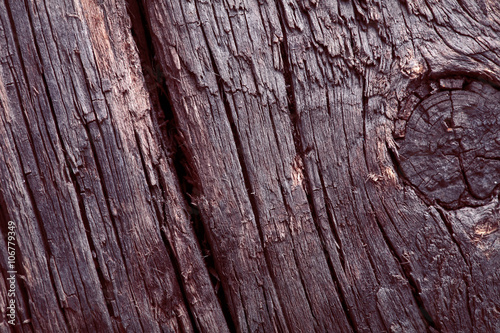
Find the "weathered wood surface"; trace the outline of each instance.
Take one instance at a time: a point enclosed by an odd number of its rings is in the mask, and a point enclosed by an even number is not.
[[[19,301],[25,303],[19,309],[19,327],[22,331],[51,332],[78,331],[193,331],[195,323],[223,331],[225,323],[186,213],[187,209],[168,157],[159,142],[135,44],[130,32],[130,23],[124,3],[64,2],[54,1],[45,3],[10,1],[2,4],[1,69],[1,153],[2,211],[6,220],[14,220],[18,227]],[[170,248],[162,241],[162,228]],[[176,273],[172,258],[181,268]],[[190,286],[181,290],[179,283]]]
[[[18,236],[18,332],[102,331],[189,332],[500,332],[499,143],[500,24],[500,5],[491,1],[293,1],[200,1],[28,1],[0,0],[0,231],[4,237],[6,221],[16,221]],[[2,271],[7,260],[2,242]],[[0,332],[12,329],[3,320]],[[5,278],[0,287],[6,295]]]

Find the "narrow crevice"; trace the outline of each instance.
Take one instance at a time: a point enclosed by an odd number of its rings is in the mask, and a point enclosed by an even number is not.
[[[465,186],[466,190],[462,193],[457,201],[458,201],[456,208],[460,208],[461,205],[466,206],[472,206],[473,202],[471,200],[467,200],[467,197],[472,197],[472,200],[479,201],[478,206],[481,205],[481,201],[485,202],[485,198],[481,198],[474,194],[474,192],[466,173],[465,167],[462,155],[458,153],[457,158],[459,163],[460,173],[463,179],[463,182]],[[455,208],[455,205],[443,205],[444,207],[451,208]]]
[[[328,195],[323,177],[323,176],[319,171],[319,175],[324,199],[325,209],[332,234],[334,237],[335,243],[337,247],[337,253],[339,257],[339,261],[341,265],[344,272],[346,268],[346,264],[342,247],[342,242],[339,235],[335,221],[336,220],[332,213],[333,208],[328,197]],[[334,276],[336,281],[339,281],[336,271],[333,269],[333,263],[330,263],[332,266],[330,269]],[[312,207],[316,215],[316,209],[314,205]],[[308,186],[310,187],[312,186],[309,182]]]
[[[320,237],[323,250],[331,276],[333,280],[342,307],[350,326],[354,332],[357,332],[356,326],[357,327],[355,318],[347,302],[347,296],[340,278],[336,270],[332,259],[327,248],[325,237],[319,225],[317,208],[313,201],[312,195],[313,195],[312,183],[309,179],[307,172],[304,172],[304,181],[306,185],[308,194],[307,197],[313,221],[315,222],[315,226]],[[326,213],[328,221],[337,249],[338,258],[343,270],[347,269],[344,256],[342,249],[342,243],[336,227],[335,219],[332,213],[332,208],[328,201],[328,195],[322,173],[318,172],[321,184]]]
[[[397,154],[399,154],[395,150],[386,143],[386,147],[389,157],[392,162],[395,171],[398,176],[399,179],[406,180],[407,178],[404,172],[401,167]],[[365,155],[366,157],[366,152]]]
[[[423,299],[420,295],[421,291],[418,287],[418,285],[412,275],[411,265],[408,260],[398,254],[395,246],[390,238],[387,234],[378,217],[375,214],[375,220],[380,231],[387,246],[400,268],[401,272],[404,276],[409,285],[414,299],[420,311],[421,316],[429,328],[430,327],[435,330],[441,331],[432,317],[425,307]],[[394,226],[394,222],[386,207],[384,203],[382,202],[383,207],[386,215],[389,219]],[[369,197],[368,198],[369,202],[373,210],[375,211],[374,205]]]
[[[166,227],[161,227],[161,237],[166,249],[168,257],[169,257],[172,264],[181,296],[188,312],[189,318],[192,324],[193,331],[196,333],[200,332],[199,324],[192,312],[186,293],[183,287],[184,285],[181,273],[180,265],[176,257],[165,230]],[[165,215],[162,220],[166,220],[167,218]],[[181,325],[178,326],[181,327]]]
[[[346,263],[343,251],[342,243],[336,224],[336,219],[332,212],[333,212],[333,208],[329,198],[326,185],[322,173],[318,172],[322,190],[324,203],[328,221],[337,249],[338,258],[344,272],[346,268]],[[321,232],[323,246],[327,257],[331,276],[333,277],[342,306],[348,320],[354,332],[357,332],[356,320],[347,302],[347,296],[340,278],[334,267],[333,260],[328,253],[327,247],[322,233]],[[316,206],[312,202],[312,198],[310,203],[311,211],[317,216]],[[307,179],[309,178],[305,176],[310,193],[312,194],[312,183]],[[329,102],[328,107],[329,109]]]
[[[297,267],[298,273],[302,288],[304,291],[304,295],[308,304],[310,311],[311,315],[314,319],[315,323],[315,326],[319,324],[317,319],[314,313],[312,303],[309,296],[308,289],[304,281],[303,269],[301,269],[296,251],[297,247],[292,236],[291,242],[292,240],[292,251],[294,258],[295,267]],[[293,214],[292,210],[286,199],[285,192],[280,181],[279,183],[280,193],[288,216],[292,218]],[[292,231],[289,224],[287,222],[287,226],[289,234],[292,235]]]
[[[420,311],[420,314],[427,326],[428,331],[431,331],[430,327],[435,330],[438,329],[435,322],[426,309],[423,301],[420,295],[421,290],[418,289],[416,281],[412,276],[410,263],[405,259],[398,255],[396,248],[387,234],[381,222],[375,213],[374,218],[385,242],[389,250],[400,268],[401,273],[403,274],[410,287],[412,295]],[[397,158],[397,151],[395,151],[386,143],[387,151],[397,175],[406,183],[406,178]],[[366,137],[367,133],[366,128],[368,100],[365,95],[366,83],[367,82],[363,81],[363,137]],[[366,146],[366,142],[365,141],[363,148],[367,170],[369,170]],[[373,203],[368,192],[366,197],[373,211],[376,211]],[[392,218],[384,204],[382,203],[386,214],[393,224]],[[420,198],[422,194],[418,193]]]
[[[318,172],[320,180],[324,198],[325,208],[330,226],[336,243],[338,247],[338,251],[339,259],[343,269],[345,272],[346,267],[344,255],[342,248],[343,248],[341,239],[337,229],[338,229],[335,222],[336,220],[332,214],[333,208],[329,198],[324,178],[321,172]],[[329,115],[332,115],[329,96],[327,91],[326,97],[327,107]]]
[[[377,215],[374,212],[374,218],[378,227],[389,250],[400,268],[402,273],[405,274],[403,265],[409,264],[405,261],[402,261],[401,258],[396,255],[395,249],[392,243],[385,232]],[[363,123],[363,137],[366,138],[367,136],[366,124],[367,118],[368,98],[365,96],[366,90],[366,81],[363,81],[362,111]],[[404,179],[403,172],[396,157],[397,151],[395,151],[386,142],[386,148],[397,174],[400,178]],[[364,153],[366,167],[368,172],[370,172],[368,161],[368,157],[366,145],[367,144],[366,139],[363,145],[363,155]],[[373,212],[376,211],[369,194],[367,190],[365,190],[366,196],[367,199]],[[417,302],[420,309],[422,308]],[[385,213],[389,216],[388,212]]]
[[[212,51],[209,46],[208,39],[205,30],[202,28],[203,35],[206,43],[209,56],[218,87],[219,95],[222,100],[225,112],[229,123],[237,154],[239,164],[241,168],[241,172],[248,197],[255,220],[263,251],[264,257],[273,286],[277,293],[279,302],[282,302],[280,297],[279,288],[276,288],[275,276],[273,275],[271,267],[273,267],[272,263],[265,245],[265,238],[261,227],[262,225],[259,213],[259,206],[255,197],[253,187],[250,178],[250,173],[245,162],[245,158],[243,155],[243,146],[230,105],[229,100],[224,88],[224,83],[221,77]],[[290,320],[286,317],[286,313],[284,313],[286,323],[288,330],[291,330],[290,324]],[[245,310],[245,318],[248,326],[248,318]]]
[[[278,288],[276,288],[275,276],[272,273],[273,264],[266,249],[266,244],[264,234],[261,228],[262,224],[260,220],[259,210],[259,206],[255,197],[254,191],[250,177],[250,173],[246,165],[245,158],[243,155],[243,145],[240,138],[227,96],[223,86],[223,82],[216,65],[214,57],[209,47],[207,47],[212,62],[212,66],[215,74],[219,92],[222,100],[236,148],[239,165],[240,165],[244,183],[247,194],[257,226],[266,264],[268,268],[272,282],[279,294]],[[288,318],[286,321],[288,327],[290,321]],[[289,326],[288,329],[292,329]]]
[[[138,49],[138,53],[144,73],[143,73],[154,111],[152,119],[162,139],[158,142],[167,156],[172,162],[172,171],[180,189],[186,209],[187,218],[191,221],[195,237],[199,246],[203,260],[209,274],[210,280],[230,332],[236,332],[236,326],[231,315],[229,303],[219,280],[220,273],[215,262],[206,230],[206,224],[203,220],[196,202],[202,191],[198,175],[194,167],[194,160],[186,146],[185,141],[181,135],[171,102],[170,92],[166,83],[166,77],[161,66],[156,59],[156,53],[143,1],[137,0],[127,0],[127,8],[131,23],[131,32]],[[182,272],[166,233],[165,224],[161,228],[161,236],[173,265],[176,277],[181,289],[184,301],[189,312],[190,318],[194,328],[199,330],[200,328],[195,319],[187,298],[181,272]],[[164,199],[156,198],[162,200],[161,209],[155,204],[155,210],[159,221],[164,224],[168,220]],[[165,186],[160,179],[159,188],[161,195],[166,195]],[[151,182],[146,174],[148,184],[151,189]],[[141,155],[144,170],[146,170],[144,163],[143,156]],[[161,173],[157,166],[154,172]]]
[[[144,9],[142,5],[139,1],[130,0],[127,7],[132,26],[131,31],[132,35],[137,46],[141,64],[146,73],[143,74],[146,81],[146,87],[148,91],[155,110],[161,110],[162,114],[157,114],[152,120],[156,120],[158,128],[163,127],[163,135],[172,150],[174,133],[173,115],[167,94],[164,75],[159,66],[154,60],[154,50],[145,15]],[[160,228],[160,234],[168,256],[173,268],[174,273],[182,299],[188,313],[190,321],[195,332],[199,332],[199,325],[193,313],[185,291],[180,265],[175,255],[170,241],[165,230],[165,224],[168,219],[165,207],[165,198],[156,198],[156,200],[160,200],[160,204],[154,203],[153,206]],[[154,192],[155,190],[148,173],[140,138],[139,133],[135,132],[135,139],[139,151],[142,168],[144,171],[146,182],[150,191]],[[159,194],[162,196],[167,195],[160,179],[159,186]],[[160,173],[159,168],[155,168],[155,172]],[[179,152],[179,150],[175,150],[174,154]],[[181,181],[182,177],[176,177]],[[183,326],[179,322],[179,327]],[[159,120],[162,124],[158,124]],[[191,216],[187,214],[188,218]]]
[[[312,220],[313,221],[322,246],[322,250],[324,255],[331,275],[342,305],[345,312],[348,313],[348,308],[345,303],[345,299],[339,286],[340,284],[327,248],[324,235],[321,231],[321,227],[319,225],[317,211],[313,201],[313,194],[312,185],[309,180],[307,172],[303,171],[305,192]],[[336,229],[334,227],[333,218],[328,210],[326,203],[326,192],[323,180],[321,179],[325,202],[325,210],[326,210],[329,222],[333,230],[335,241],[341,251],[340,242]],[[301,139],[299,137],[298,125],[292,123],[294,139],[294,143]],[[283,188],[280,184],[281,193],[288,213],[290,214],[291,209],[286,201]],[[345,262],[342,253],[338,253],[342,267],[345,269]],[[278,139],[275,125],[271,114],[270,113],[273,129],[277,141]],[[302,154],[302,164],[304,156],[314,149],[312,147]],[[295,152],[299,151],[300,147],[295,143]],[[301,275],[301,281],[305,291],[306,289]],[[291,81],[286,83],[291,86]],[[296,157],[301,158],[301,155]]]
[[[279,0],[277,3],[279,20],[283,35],[283,39],[280,44],[281,57],[283,62],[283,73],[287,98],[289,114],[292,127],[295,150],[302,161],[302,167],[304,167],[305,157],[315,149],[312,146],[304,148],[301,137],[300,130],[300,115],[297,110],[295,92],[292,69],[289,58],[288,47],[287,30],[283,18],[283,5]],[[318,213],[313,198],[313,187],[307,171],[303,171],[306,196],[311,216],[320,239],[329,270],[347,321],[353,332],[357,331],[354,317],[349,308],[345,292],[342,288],[342,284],[338,275],[334,267],[333,260],[329,254],[326,244],[325,237],[321,230],[318,220]],[[341,250],[340,239],[336,229],[333,217],[328,209],[326,188],[321,173],[319,173],[322,185],[323,194],[325,202],[325,208],[330,226],[336,243],[339,248],[337,252],[339,256],[340,263],[345,269],[345,260]]]
[[[428,206],[432,206],[434,205],[449,232],[451,239],[455,244],[465,263],[470,269],[469,262],[463,252],[458,242],[455,238],[452,227],[446,217],[443,209],[439,206],[429,200],[419,189],[408,183],[407,179],[399,163],[398,157],[396,156],[397,152],[393,151],[390,147],[387,147],[388,154],[399,177],[406,184],[410,186],[421,200]],[[432,328],[437,329],[435,322],[432,319],[430,315],[425,309],[416,284],[413,278],[411,278],[411,267],[407,262],[396,255],[395,249],[390,246],[393,253],[399,262],[405,276],[410,285],[415,298],[423,316]],[[469,301],[469,283],[466,278],[465,281],[467,287],[466,296]],[[471,320],[473,320],[472,313],[470,307],[470,303],[468,300],[468,309]],[[387,244],[388,241],[387,236],[381,226],[379,225]],[[391,217],[384,204],[383,204],[386,214],[391,220],[394,225]]]
[[[469,295],[471,288],[471,281],[468,279],[472,279],[473,275],[472,268],[470,261],[463,251],[458,240],[456,239],[454,231],[450,221],[446,216],[446,212],[439,206],[435,206],[435,208],[439,214],[440,217],[447,229],[451,239],[457,248],[469,272],[468,271],[469,276],[464,276],[464,280],[466,287],[467,309],[472,323],[473,319],[474,321],[473,311],[471,308],[470,295]]]
[[[174,174],[179,182],[179,186],[186,206],[186,214],[191,222],[195,237],[199,246],[203,261],[209,275],[210,280],[216,296],[229,329],[232,333],[236,331],[236,327],[231,315],[228,301],[223,289],[219,277],[222,275],[217,267],[210,243],[206,232],[206,228],[200,210],[195,202],[201,191],[198,187],[197,183],[192,180],[197,177],[192,175],[192,169],[188,165],[187,159],[182,150],[177,150],[172,158],[174,170]],[[181,271],[176,259],[172,259],[176,264],[176,273]],[[160,182],[162,189],[162,193],[165,193],[163,187]],[[163,233],[165,232],[162,229],[162,237],[166,237]],[[165,216],[162,218],[166,221],[168,217]],[[166,208],[163,213],[166,214]],[[168,240],[164,238],[164,242]]]

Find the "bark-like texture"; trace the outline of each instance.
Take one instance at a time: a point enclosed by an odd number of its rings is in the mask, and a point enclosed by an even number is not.
[[[6,218],[17,223],[19,249],[17,253],[18,267],[19,330],[42,332],[89,331],[193,331],[195,322],[223,331],[225,321],[219,307],[190,224],[186,206],[168,156],[160,144],[152,120],[151,104],[144,83],[136,47],[130,32],[125,3],[64,2],[31,2],[9,1],[1,4],[2,25],[1,50],[1,167],[2,210]],[[185,280],[176,278],[173,260],[183,266],[179,273]],[[181,291],[180,284],[192,281],[191,288]],[[165,232],[168,244],[162,240],[161,229]]]
[[[43,1],[0,1],[0,157],[0,222],[16,221],[18,233],[18,331],[275,332],[494,332],[500,330],[500,284],[498,128],[500,67],[500,5],[490,1],[284,1],[198,1]],[[6,320],[0,330],[9,332]],[[4,295],[5,278],[0,285]]]

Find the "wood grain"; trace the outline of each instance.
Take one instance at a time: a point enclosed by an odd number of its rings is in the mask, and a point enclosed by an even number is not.
[[[498,178],[498,103],[500,76],[500,5],[491,1],[356,1],[276,0],[167,1],[131,0],[22,1],[0,0],[0,232],[4,240],[8,220],[17,225],[17,326],[12,328],[1,311],[0,332],[495,332],[500,330],[500,279]],[[4,310],[6,289],[6,242],[0,243],[2,275],[0,305]]]

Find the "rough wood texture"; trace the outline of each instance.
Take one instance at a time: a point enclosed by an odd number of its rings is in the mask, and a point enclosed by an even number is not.
[[[412,115],[407,125],[407,135],[399,144],[402,170],[411,183],[427,196],[430,201],[436,200],[441,204],[453,207],[462,207],[466,205],[480,205],[492,199],[495,190],[500,182],[500,143],[497,138],[499,133],[499,112],[500,92],[488,85],[475,81],[468,83],[463,89],[464,79],[441,80],[441,87],[448,90],[440,91],[424,98]]]
[[[144,85],[138,55],[129,29],[130,23],[124,3],[64,2],[55,1],[44,3],[11,1],[1,4],[1,105],[1,167],[2,211],[8,220],[16,221],[19,241],[18,260],[20,269],[18,296],[25,304],[19,310],[19,329],[23,331],[50,332],[81,331],[193,331],[196,322],[207,331],[223,330],[225,324],[186,213],[187,208],[168,159],[158,142],[151,116],[151,105]],[[183,278],[178,281],[169,251],[182,268],[176,273]],[[162,240],[160,228],[165,230],[171,249]],[[179,283],[187,284],[182,292]]]
[[[229,0],[31,1],[0,0],[0,231],[5,238],[7,221],[16,221],[18,236],[18,332],[112,331],[157,332],[493,332],[500,331],[500,280],[498,131],[500,67],[500,5],[491,1],[458,1]],[[1,243],[1,268],[6,271],[5,243]],[[0,332],[14,330],[3,320]],[[7,289],[5,277],[0,283],[2,296]]]

